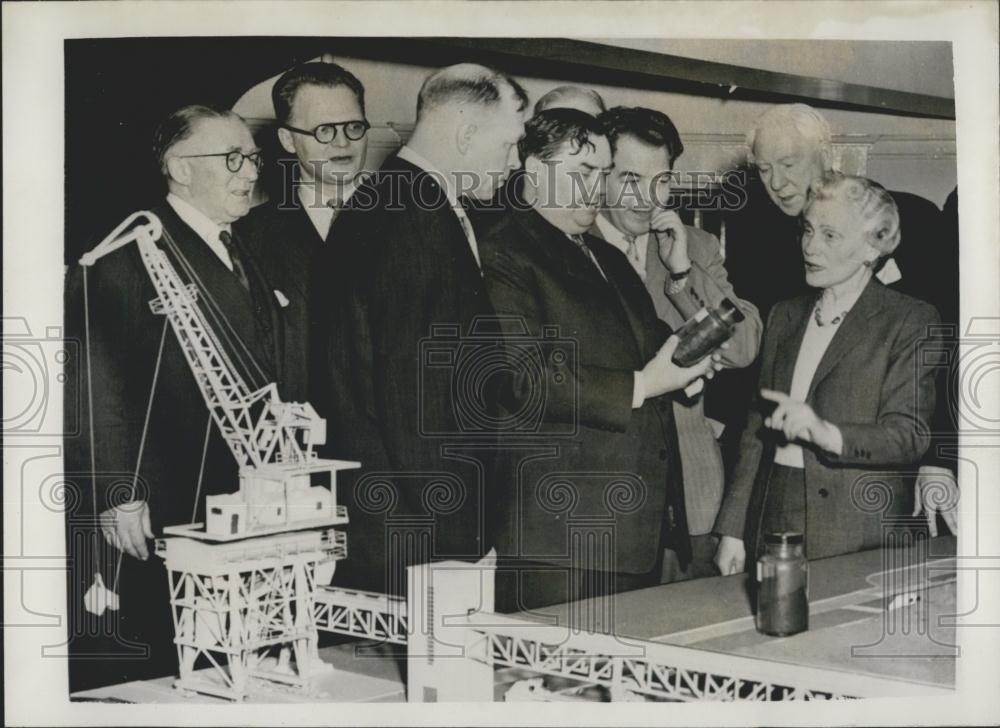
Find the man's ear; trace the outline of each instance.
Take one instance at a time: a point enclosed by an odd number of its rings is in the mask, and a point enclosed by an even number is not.
[[[169,157],[166,161],[168,176],[171,180],[179,184],[186,186],[190,184],[191,176],[191,169],[188,160],[177,157]]]
[[[461,124],[457,127],[456,134],[456,145],[460,154],[465,155],[478,129],[475,123],[470,122]]]
[[[295,154],[295,149],[293,141],[292,132],[284,128],[280,127],[277,130],[277,134],[279,142],[283,149],[288,153]]]
[[[540,180],[545,174],[545,163],[537,157],[533,156],[528,156],[524,161],[524,185],[537,189]]]

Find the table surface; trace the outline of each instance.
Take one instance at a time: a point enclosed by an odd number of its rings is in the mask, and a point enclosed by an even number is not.
[[[612,599],[614,631],[621,637],[686,646],[718,652],[902,680],[949,688],[955,687],[955,629],[949,618],[955,615],[955,539],[949,536],[927,540],[914,547],[868,551],[811,562],[809,575],[810,627],[806,632],[783,638],[761,635],[755,630],[745,574],[710,578],[664,585],[620,594]],[[590,599],[578,603],[557,605],[519,614],[527,620],[573,625],[576,615],[594,614],[604,607]],[[914,603],[886,610],[895,600],[906,603],[905,593],[920,595]]]
[[[955,615],[955,538],[941,537],[924,542],[919,547],[870,551],[811,562],[809,582],[810,604],[810,630],[784,639],[760,635],[754,628],[745,575],[709,578],[654,587],[616,595],[611,599],[614,629],[620,636],[772,661],[895,679],[948,688],[954,687],[955,664],[954,629],[947,618]],[[356,642],[321,648],[320,657],[334,668],[317,682],[318,693],[310,697],[275,691],[253,696],[247,702],[400,702],[406,699],[398,659],[405,648]],[[190,702],[225,702],[208,696],[187,697],[172,688],[172,676],[82,691],[71,696],[75,700],[119,701],[149,703]],[[556,605],[517,615],[527,620],[573,625],[574,616],[608,608],[589,600],[573,604]],[[920,595],[913,603],[887,610],[886,606],[905,593]],[[364,657],[356,648],[365,644]]]

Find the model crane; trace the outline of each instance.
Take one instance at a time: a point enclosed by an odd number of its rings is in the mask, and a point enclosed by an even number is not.
[[[167,317],[212,417],[239,466],[239,487],[236,493],[206,497],[206,522],[169,526],[163,530],[172,537],[157,540],[156,553],[166,560],[180,673],[176,688],[239,700],[248,697],[254,677],[303,693],[310,693],[319,661],[315,595],[318,586],[328,584],[337,560],[346,557],[346,535],[330,527],[347,523],[346,509],[336,504],[336,472],[361,466],[356,462],[320,459],[312,448],[325,442],[325,422],[308,403],[283,403],[273,382],[252,390],[242,377],[197,303],[210,294],[184,282],[164,251],[155,244],[162,236],[169,247],[173,244],[157,216],[143,210],[128,217],[107,238],[79,260],[84,267],[134,241],[158,296],[149,303],[153,312]],[[116,608],[117,596],[105,590],[99,576],[85,600],[89,610],[103,592],[110,608]]]
[[[217,427],[240,467],[238,493],[206,497],[206,523],[203,531],[198,524],[167,527],[164,532],[215,541],[346,522],[346,512],[336,506],[335,472],[360,466],[356,462],[319,459],[312,448],[325,442],[325,422],[308,402],[281,402],[274,382],[254,391],[247,386],[197,304],[199,293],[195,284],[185,285],[165,253],[155,244],[164,232],[158,217],[145,211],[131,214],[107,238],[79,259],[82,266],[91,266],[102,257],[134,241],[158,296],[149,304],[153,313],[166,315]],[[329,473],[329,488],[312,484],[324,473]]]

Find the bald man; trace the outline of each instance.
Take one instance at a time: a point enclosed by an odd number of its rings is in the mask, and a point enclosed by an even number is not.
[[[556,108],[568,108],[580,110],[595,117],[606,111],[606,106],[602,97],[593,89],[577,86],[565,85],[554,88],[539,98],[534,107],[534,113],[537,114],[545,110]]]

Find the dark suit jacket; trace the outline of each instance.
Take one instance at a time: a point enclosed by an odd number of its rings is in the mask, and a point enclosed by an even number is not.
[[[354,479],[346,479],[341,501],[348,504],[350,555],[338,571],[345,583],[379,588],[387,562],[396,569],[413,560],[450,558],[477,559],[491,548],[484,515],[492,473],[492,454],[475,448],[493,435],[490,427],[466,423],[457,415],[480,404],[456,383],[459,353],[477,318],[493,314],[480,271],[457,216],[434,178],[408,162],[391,156],[374,176],[358,188],[334,223],[320,273],[326,278],[319,297],[329,355],[327,413],[333,454],[363,462]],[[413,517],[435,531],[420,553],[388,557],[386,551],[387,528]]]
[[[675,330],[704,306],[715,307],[726,297],[739,307],[745,317],[728,343],[728,348],[719,352],[726,367],[742,368],[751,365],[759,350],[763,325],[755,306],[737,297],[729,283],[718,240],[714,235],[694,227],[685,225],[691,266],[686,285],[680,292],[671,296],[665,294],[669,284],[669,271],[659,257],[658,243],[654,235],[648,235],[645,275],[645,284],[659,318]],[[692,398],[674,398],[673,408],[683,469],[688,527],[692,535],[708,534],[713,527],[722,500],[725,480],[723,461],[716,435],[705,415],[703,396]],[[591,229],[592,234],[604,240],[596,223]],[[712,386],[710,382],[706,387],[710,392]]]
[[[820,558],[880,546],[884,514],[902,512],[905,503],[904,474],[913,472],[929,444],[928,425],[935,401],[934,370],[921,364],[921,346],[928,341],[928,328],[939,321],[934,307],[897,292],[873,279],[845,318],[824,355],[813,378],[806,401],[819,417],[837,425],[843,436],[843,453],[838,456],[804,446],[806,497],[806,540],[808,558]],[[725,499],[715,528],[721,534],[746,539],[748,558],[752,560],[777,438],[764,424],[761,402],[755,398],[730,490]],[[780,303],[773,308],[765,330],[759,387],[788,393],[800,346],[815,298],[809,295]]]
[[[512,475],[513,488],[500,496],[501,556],[569,565],[571,542],[585,530],[613,523],[614,556],[583,567],[638,574],[652,570],[664,544],[679,551],[685,564],[690,553],[670,397],[648,399],[639,410],[632,410],[634,375],[654,356],[671,331],[658,319],[648,292],[624,255],[610,245],[589,235],[584,238],[608,277],[607,281],[578,246],[534,211],[514,211],[479,239],[489,293],[503,324],[513,382],[504,399],[507,411],[537,417],[537,427],[527,443],[550,451],[523,460]],[[535,356],[534,366],[523,366],[524,355]]]
[[[289,304],[282,307],[282,315],[285,322],[285,343],[283,357],[285,388],[282,396],[291,401],[312,401],[312,393],[309,386],[309,372],[316,367],[323,368],[325,354],[314,346],[310,308],[312,281],[324,242],[316,230],[293,190],[282,199],[274,199],[255,208],[235,226],[247,248],[263,267],[275,289],[280,291]]]
[[[123,502],[122,482],[129,484],[136,469],[151,389],[154,397],[141,459],[138,498],[149,501],[154,528],[191,521],[195,509],[204,507],[194,502],[209,413],[190,368],[164,316],[153,314],[148,303],[157,296],[135,244],[131,244],[100,259],[88,272],[90,365],[93,389],[91,399],[87,397],[85,367],[80,378],[69,376],[68,383],[82,382],[83,391],[66,391],[81,404],[83,432],[67,441],[67,461],[74,472],[90,471],[88,400],[93,402],[96,471],[103,474],[97,478],[99,512],[112,501]],[[282,324],[271,287],[250,255],[241,256],[252,286],[248,293],[205,243],[177,215],[167,203],[152,210],[163,223],[164,235],[157,243],[185,281],[198,280],[200,306],[232,361],[252,389],[275,380],[280,371]],[[200,493],[234,492],[238,487],[236,462],[212,423]],[[66,305],[68,335],[85,341],[82,267],[76,266],[68,279]],[[154,388],[154,372],[162,336],[163,352]],[[179,264],[181,255],[189,269]],[[176,250],[165,241],[168,235]]]

